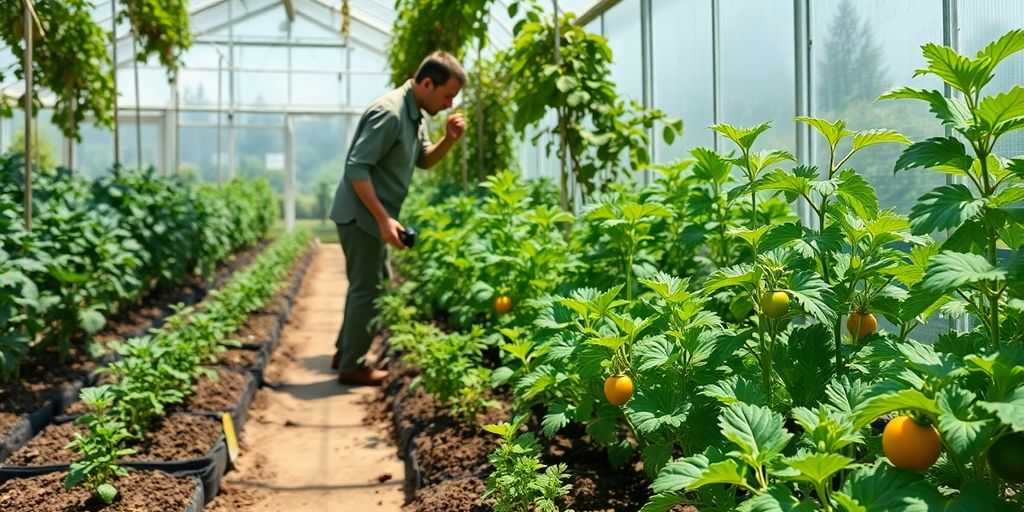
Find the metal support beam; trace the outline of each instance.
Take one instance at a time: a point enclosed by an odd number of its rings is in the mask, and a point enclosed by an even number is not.
[[[654,104],[654,82],[652,0],[640,0],[641,52],[642,99],[644,107],[653,108]],[[657,162],[657,146],[654,126],[648,132],[648,149],[652,162]],[[644,185],[649,184],[652,176],[650,169],[645,169],[643,175]]]
[[[599,0],[578,16],[575,23],[580,26],[586,25],[599,17],[608,10],[618,4],[622,0]]]
[[[113,128],[114,144],[114,166],[120,166],[120,141],[119,124],[118,101],[117,65],[113,71],[113,94],[114,98],[113,105],[113,112],[114,124]],[[117,39],[117,23],[116,18],[117,4],[116,0],[111,0],[111,13],[112,37],[115,42]],[[112,62],[118,63],[117,50],[117,43],[112,44]]]
[[[286,231],[291,232],[295,227],[295,203],[296,199],[295,194],[295,165],[294,134],[292,118],[290,115],[285,115],[285,155],[286,163],[284,185],[284,210]]]
[[[721,116],[722,104],[721,76],[720,27],[720,9],[719,0],[711,0],[712,12],[712,75],[713,97],[713,120],[716,124],[722,122]],[[714,151],[721,151],[721,136],[716,132],[714,132]]]
[[[30,0],[23,0],[23,15],[24,25],[25,47],[23,58],[23,67],[25,79],[24,108],[24,123],[25,127],[24,148],[24,225],[26,232],[31,232],[32,222],[32,130],[33,108],[32,99],[34,87],[33,69],[32,65],[33,59],[33,23],[32,6]]]
[[[293,0],[283,0],[284,7],[286,12],[287,19],[288,17],[289,22],[294,22],[295,18],[295,9],[294,5]]]
[[[234,69],[235,65],[234,40],[234,21],[233,2],[229,4],[228,22],[230,23],[228,27],[229,32],[228,75],[229,88],[228,97],[228,157],[228,179],[234,177],[235,159],[235,134],[234,125],[235,87],[235,80]]]
[[[810,0],[794,0],[795,58],[795,116],[807,116],[812,115],[810,78],[812,63],[812,49],[810,35]],[[797,161],[810,165],[814,162],[812,133],[809,126],[803,123],[795,123],[795,128]],[[797,210],[803,224],[809,227],[816,223],[816,219],[811,213],[811,209],[804,199],[800,199],[797,203]]]

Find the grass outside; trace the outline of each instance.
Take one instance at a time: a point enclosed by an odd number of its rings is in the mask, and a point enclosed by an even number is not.
[[[322,222],[318,219],[296,219],[296,229],[307,229],[323,243],[338,243],[338,237],[335,224],[330,220]],[[269,235],[272,237],[276,237],[285,231],[285,224],[283,220],[279,220],[271,229]]]

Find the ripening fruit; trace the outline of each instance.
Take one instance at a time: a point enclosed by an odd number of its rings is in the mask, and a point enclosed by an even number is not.
[[[941,440],[938,432],[932,425],[920,425],[908,416],[898,416],[890,421],[884,429],[882,441],[884,451],[887,458],[898,468],[920,471],[924,471],[933,465],[939,457],[941,446]]]
[[[848,319],[847,324],[848,331],[855,341],[859,341],[868,335],[877,331],[877,321],[874,315],[870,313],[851,312]]]
[[[629,401],[634,389],[632,380],[628,375],[622,374],[616,374],[607,378],[604,384],[604,392],[607,399],[612,405],[620,406]]]
[[[788,294],[782,291],[768,291],[763,294],[760,301],[760,307],[765,316],[771,319],[777,319],[782,317],[788,312],[790,301]]]
[[[1017,432],[1001,436],[988,450],[988,463],[993,472],[1006,481],[1012,483],[1024,483],[1024,433]]]
[[[506,295],[500,295],[495,299],[494,308],[497,314],[505,314],[512,310],[512,300],[510,296]]]

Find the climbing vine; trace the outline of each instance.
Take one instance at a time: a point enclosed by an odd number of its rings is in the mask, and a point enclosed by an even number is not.
[[[388,60],[391,71],[391,81],[396,87],[413,76],[423,58],[433,50],[445,50],[461,60],[472,43],[484,39],[488,29],[486,21],[493,0],[470,0],[455,2],[448,0],[396,0],[395,6],[397,15],[392,31],[392,40],[387,51]]]

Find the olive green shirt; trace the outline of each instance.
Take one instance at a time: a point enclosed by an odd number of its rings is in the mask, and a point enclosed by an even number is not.
[[[357,196],[351,180],[370,180],[382,205],[392,218],[398,219],[411,182],[414,166],[423,166],[425,151],[430,146],[429,136],[420,110],[416,104],[412,89],[412,79],[403,85],[374,100],[361,117],[346,159],[344,176],[337,188],[330,217],[335,223],[344,224],[354,220],[361,229],[375,237],[380,237],[379,227],[373,215]]]

